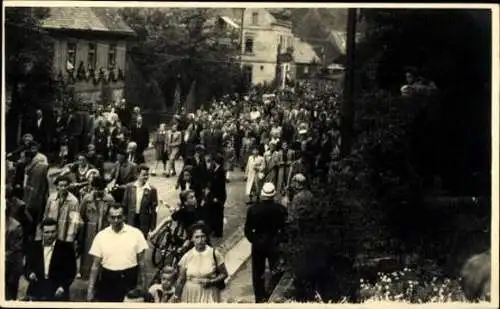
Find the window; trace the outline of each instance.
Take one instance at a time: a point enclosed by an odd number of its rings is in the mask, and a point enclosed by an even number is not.
[[[281,34],[279,37],[279,41],[278,48],[280,53],[281,51],[282,50],[284,46],[283,45],[283,37]]]
[[[309,69],[306,65],[303,70],[304,74],[308,74],[309,73]]]
[[[116,51],[117,47],[116,44],[112,44],[109,46],[108,59],[108,69],[114,69],[116,66]]]
[[[70,71],[74,69],[76,64],[76,50],[77,46],[76,42],[68,42],[67,45],[67,67],[68,71]]]
[[[253,25],[257,25],[258,23],[258,12],[253,12],[252,15],[252,23]]]
[[[254,40],[252,36],[248,36],[250,37],[246,37],[245,42],[245,53],[253,53],[253,50]]]
[[[94,43],[89,43],[88,49],[87,64],[87,65],[89,69],[96,69],[97,56],[96,49],[96,44]]]
[[[260,68],[261,71],[264,70],[264,65],[261,65]]]

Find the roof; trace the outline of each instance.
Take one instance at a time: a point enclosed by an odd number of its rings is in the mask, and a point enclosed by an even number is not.
[[[295,37],[293,56],[296,63],[310,63],[314,61],[319,61],[319,58],[317,54],[312,46],[306,42],[303,41],[299,38]]]
[[[119,14],[117,9],[113,8],[100,8],[80,7],[76,8],[72,7],[51,7],[50,12],[48,17],[42,21],[42,27],[46,29],[72,30],[106,32],[111,33],[131,35],[135,35],[135,33],[124,21]]]
[[[224,9],[217,9],[218,14],[217,15],[221,18],[228,24],[232,27],[239,28],[241,21],[241,9],[235,8],[226,8]],[[287,14],[273,12],[266,8],[256,8],[251,11],[257,11],[265,13],[263,14],[268,14],[270,23],[282,26],[291,28],[292,24],[291,20],[285,15]],[[248,14],[246,10],[244,14]]]

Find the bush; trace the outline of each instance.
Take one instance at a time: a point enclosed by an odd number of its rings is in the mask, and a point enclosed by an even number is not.
[[[424,274],[422,269],[418,270],[408,268],[404,268],[403,270],[390,273],[379,273],[378,280],[373,283],[360,279],[360,294],[361,302],[370,302],[391,301],[411,303],[421,303],[464,302],[465,298],[459,283],[457,280],[446,278],[440,278],[438,273],[430,278],[424,277],[434,272],[440,272],[436,269],[426,269],[423,271],[430,271]],[[431,263],[432,266],[437,267]]]
[[[315,180],[312,190],[316,200],[289,230],[289,242],[286,251],[288,269],[295,277],[296,298],[300,301],[313,301],[317,290],[326,301],[340,301],[344,296],[350,301],[358,301],[358,278],[355,263],[359,256],[376,257],[389,254],[399,256],[416,251],[421,240],[421,227],[425,225],[421,204],[421,177],[415,169],[411,156],[411,134],[419,127],[415,125],[415,120],[425,114],[428,105],[433,103],[431,97],[414,97],[408,98],[394,97],[382,92],[365,95],[357,102],[358,112],[355,124],[356,138],[350,155],[333,164],[329,183],[321,183]]]

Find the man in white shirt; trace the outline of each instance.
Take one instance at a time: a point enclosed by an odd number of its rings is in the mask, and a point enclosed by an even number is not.
[[[94,239],[89,254],[94,257],[88,288],[87,297],[87,301],[93,301],[95,292],[95,299],[104,302],[122,302],[127,292],[135,288],[145,290],[146,279],[145,281],[144,257],[148,244],[142,232],[138,229],[125,223],[125,210],[122,204],[114,204],[109,208],[108,215],[110,226],[99,232]],[[99,281],[97,278],[99,273]]]

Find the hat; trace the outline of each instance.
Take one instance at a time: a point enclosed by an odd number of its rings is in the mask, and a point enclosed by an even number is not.
[[[292,179],[292,181],[296,181],[297,182],[302,183],[306,181],[306,177],[301,173],[297,173],[299,174],[294,175]]]
[[[261,191],[261,197],[274,197],[276,193],[274,184],[269,182],[268,182],[264,184]]]

